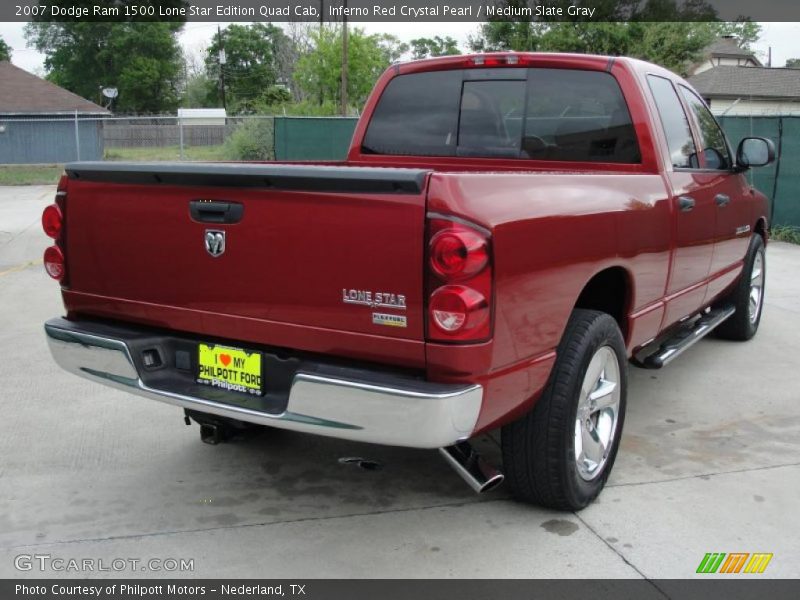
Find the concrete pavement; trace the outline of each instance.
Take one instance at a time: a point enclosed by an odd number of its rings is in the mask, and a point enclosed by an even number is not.
[[[104,388],[61,372],[49,358],[41,322],[63,313],[57,287],[38,263],[48,242],[38,224],[41,209],[53,199],[53,186],[0,188],[0,427],[0,577],[87,576],[83,573],[19,572],[13,563],[19,555],[43,554],[66,559],[194,559],[193,572],[130,571],[95,573],[99,576],[285,577],[692,577],[705,552],[770,552],[775,554],[763,577],[800,576],[800,513],[796,510],[800,491],[800,247],[772,242],[769,247],[766,304],[759,335],[748,344],[706,339],[663,371],[630,370],[631,382],[623,443],[609,485],[595,504],[578,514],[558,513],[514,503],[501,488],[483,497],[475,496],[435,452],[377,447],[272,430],[217,448],[200,443],[197,428],[184,426],[181,410]],[[368,471],[338,461],[352,455],[379,461],[383,469]],[[490,457],[497,456],[496,442],[487,436],[480,445]]]

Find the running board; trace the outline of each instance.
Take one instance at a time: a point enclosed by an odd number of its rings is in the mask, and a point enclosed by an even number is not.
[[[638,362],[638,366],[650,369],[659,369],[665,366],[704,337],[710,333],[723,322],[734,314],[735,306],[730,305],[715,309],[703,314],[695,321],[691,327],[683,329],[663,341],[657,351]]]

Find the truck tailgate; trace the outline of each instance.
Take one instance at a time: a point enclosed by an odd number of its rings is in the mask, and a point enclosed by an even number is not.
[[[426,170],[287,165],[73,163],[65,167],[69,178],[66,206],[67,241],[66,254],[68,279],[64,295],[68,310],[80,313],[277,346],[354,356],[361,355],[374,337],[395,339],[397,357],[384,349],[376,357],[414,364],[419,361],[399,339],[423,344],[423,276]]]

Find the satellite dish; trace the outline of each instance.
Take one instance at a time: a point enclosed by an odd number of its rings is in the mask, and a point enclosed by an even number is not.
[[[107,87],[102,89],[102,92],[103,96],[112,100],[116,98],[118,95],[118,89],[113,87]]]

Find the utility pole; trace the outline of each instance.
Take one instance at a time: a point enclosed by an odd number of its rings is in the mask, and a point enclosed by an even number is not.
[[[341,112],[342,116],[347,116],[348,102],[348,95],[347,91],[348,83],[348,65],[349,61],[348,52],[348,29],[346,12],[347,10],[347,0],[343,0],[343,7],[344,9],[342,19],[343,26],[342,35],[342,62],[341,85]]]
[[[325,0],[320,0],[319,26],[319,42],[321,42],[323,33],[324,24],[324,20]],[[324,105],[324,93],[320,84],[318,100],[320,106]]]
[[[227,109],[226,102],[225,88],[224,69],[226,62],[226,56],[220,27],[218,24],[218,42],[219,48],[218,57],[220,81],[219,81],[222,105],[225,110]]]

